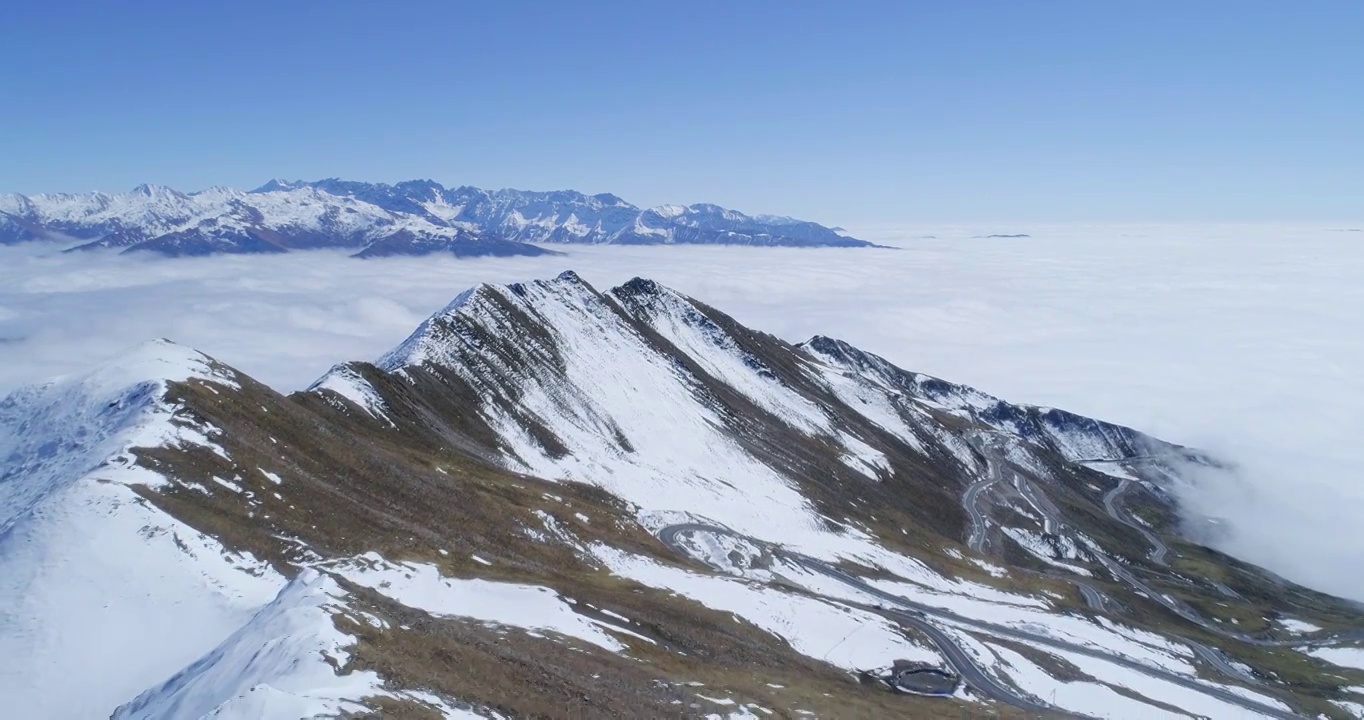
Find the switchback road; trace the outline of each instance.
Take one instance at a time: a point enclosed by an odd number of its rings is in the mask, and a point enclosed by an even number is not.
[[[664,527],[657,533],[660,540],[680,554],[691,557],[680,537],[686,534],[702,533],[741,539],[767,549],[770,554],[806,570],[835,580],[888,604],[889,608],[873,606],[827,597],[830,601],[874,609],[890,610],[896,619],[914,627],[928,636],[963,680],[988,697],[1028,711],[1073,716],[991,678],[966,650],[942,628],[947,627],[965,628],[998,637],[1011,639],[1095,658],[1185,687],[1268,717],[1281,718],[1301,717],[1290,712],[1252,700],[1227,689],[1199,682],[1188,677],[1136,661],[1121,655],[1031,632],[968,617],[884,591],[826,562],[745,536],[721,527],[699,523],[685,523]]]

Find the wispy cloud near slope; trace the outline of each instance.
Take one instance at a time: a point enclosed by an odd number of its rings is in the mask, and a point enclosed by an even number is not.
[[[1322,589],[1364,600],[1364,537],[1353,525],[1364,513],[1364,375],[1364,247],[1359,234],[1312,228],[1070,227],[1060,228],[856,228],[854,235],[904,246],[899,250],[798,250],[691,247],[570,247],[570,257],[459,260],[430,258],[359,261],[327,253],[175,260],[43,252],[34,247],[0,248],[0,390],[82,368],[142,339],[164,336],[205,351],[283,390],[303,387],[337,361],[376,358],[468,285],[548,276],[570,267],[601,288],[639,275],[652,277],[793,342],[817,333],[839,336],[906,367],[974,385],[1012,400],[1054,405],[1137,427],[1170,440],[1210,449],[1243,464],[1237,482],[1206,483],[1186,498],[1192,509],[1228,520],[1222,548]],[[977,237],[1022,232],[1027,238]]]

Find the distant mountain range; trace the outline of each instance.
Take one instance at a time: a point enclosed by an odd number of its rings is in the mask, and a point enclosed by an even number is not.
[[[775,216],[751,216],[711,204],[671,205],[642,209],[610,194],[587,195],[574,191],[533,192],[508,189],[489,191],[467,186],[448,188],[429,180],[406,181],[394,185],[329,179],[314,182],[273,180],[250,192],[220,187],[187,194],[164,186],[144,185],[122,194],[0,195],[0,244],[40,241],[70,243],[71,249],[122,248],[124,252],[147,251],[170,256],[199,256],[220,253],[272,253],[321,248],[354,249],[357,257],[450,253],[459,256],[541,255],[553,252],[531,243],[631,244],[713,244],[802,247],[857,247],[871,244],[816,223]]]

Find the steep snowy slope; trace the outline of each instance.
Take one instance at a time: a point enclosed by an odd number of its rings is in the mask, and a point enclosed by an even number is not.
[[[1099,420],[1006,402],[967,387],[906,371],[844,343],[820,337],[796,346],[742,326],[718,310],[644,279],[602,292],[570,272],[551,280],[468,289],[377,362],[340,364],[306,391],[286,397],[204,356],[157,342],[88,375],[17,393],[0,406],[0,692],[31,716],[288,717],[371,711],[387,716],[730,717],[949,717],[1004,704],[1037,716],[1343,716],[1364,687],[1364,672],[1325,663],[1312,653],[1358,644],[1359,611],[1183,540],[1165,488],[1202,455]]]
[[[122,703],[139,698],[116,715],[131,718],[202,717],[235,718],[304,717],[362,707],[355,700],[385,694],[375,673],[356,672],[337,677],[353,638],[337,630],[331,618],[347,596],[331,580],[306,569],[291,582],[272,565],[247,551],[233,550],[148,501],[148,495],[177,488],[202,496],[218,491],[242,494],[241,478],[214,476],[191,481],[174,473],[155,471],[144,462],[149,451],[205,453],[227,461],[222,429],[202,421],[169,396],[172,386],[190,383],[218,396],[242,390],[235,372],[198,353],[162,340],[134,348],[91,372],[17,392],[0,403],[0,603],[0,690],[6,717],[45,718],[107,717]]]
[[[749,452],[727,432],[722,408],[707,397],[703,382],[656,349],[610,302],[570,274],[556,280],[502,288],[483,286],[464,295],[414,337],[378,363],[382,369],[403,374],[408,367],[433,366],[458,372],[485,401],[486,418],[499,435],[514,466],[536,475],[600,483],[619,496],[650,509],[712,508],[725,514],[716,520],[739,523],[744,529],[772,531],[793,522],[813,529],[818,515],[796,488]],[[745,477],[743,484],[728,482],[728,477]]]
[[[888,429],[874,413],[863,413],[839,399],[829,368],[799,350],[739,327],[728,318],[656,284],[638,280],[602,295],[568,272],[556,279],[501,288],[483,285],[463,295],[377,364],[385,371],[407,377],[433,368],[458,374],[482,400],[482,411],[514,467],[539,475],[597,483],[645,509],[707,508],[711,519],[748,534],[772,540],[825,523],[814,498],[842,496],[842,502],[916,479],[896,476],[897,468],[949,476],[977,463],[959,433],[945,431],[929,411],[971,419],[973,411],[989,418],[1046,413],[1007,405],[980,392],[924,378],[909,390],[904,419]],[[1139,434],[1104,424],[1062,426],[1036,421],[1067,446],[1091,448],[1114,460],[1131,455]],[[957,493],[943,483],[925,483],[912,489],[925,496]],[[791,476],[825,488],[820,494],[804,492]],[[952,519],[941,514],[920,519],[948,529]],[[882,404],[907,389],[881,386]],[[1022,435],[1020,423],[1000,421],[998,428]],[[840,535],[815,534],[819,542],[844,543]]]
[[[0,671],[6,712],[15,717],[90,717],[108,713],[113,706],[190,662],[231,633],[284,585],[282,576],[250,555],[227,552],[220,543],[147,504],[134,485],[159,486],[169,481],[136,465],[130,448],[157,445],[215,447],[215,429],[179,422],[176,408],[161,397],[169,383],[195,379],[231,391],[233,380],[201,355],[163,342],[144,345],[92,372],[14,394],[0,403],[0,546]]]

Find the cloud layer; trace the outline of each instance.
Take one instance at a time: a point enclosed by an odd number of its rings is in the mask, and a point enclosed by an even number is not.
[[[1364,600],[1364,536],[1352,526],[1364,513],[1364,486],[1359,477],[1364,447],[1364,304],[1364,250],[1359,234],[1310,228],[1226,227],[1082,227],[1023,229],[1028,238],[980,238],[1017,232],[1014,228],[853,228],[855,236],[901,245],[901,250],[801,250],[698,247],[581,247],[567,257],[458,260],[447,258],[354,260],[326,252],[172,260],[93,254],[60,254],[34,246],[0,247],[0,391],[85,367],[143,340],[162,336],[198,348],[282,390],[303,388],[336,361],[376,358],[470,284],[547,277],[570,267],[601,288],[638,276],[652,277],[732,314],[747,324],[796,342],[816,333],[839,336],[903,366],[979,387],[1012,400],[1052,405],[1131,425],[1170,440],[1207,448],[1243,465],[1237,479],[1203,483],[1185,498],[1192,510],[1227,520],[1223,549],[1315,587]]]

